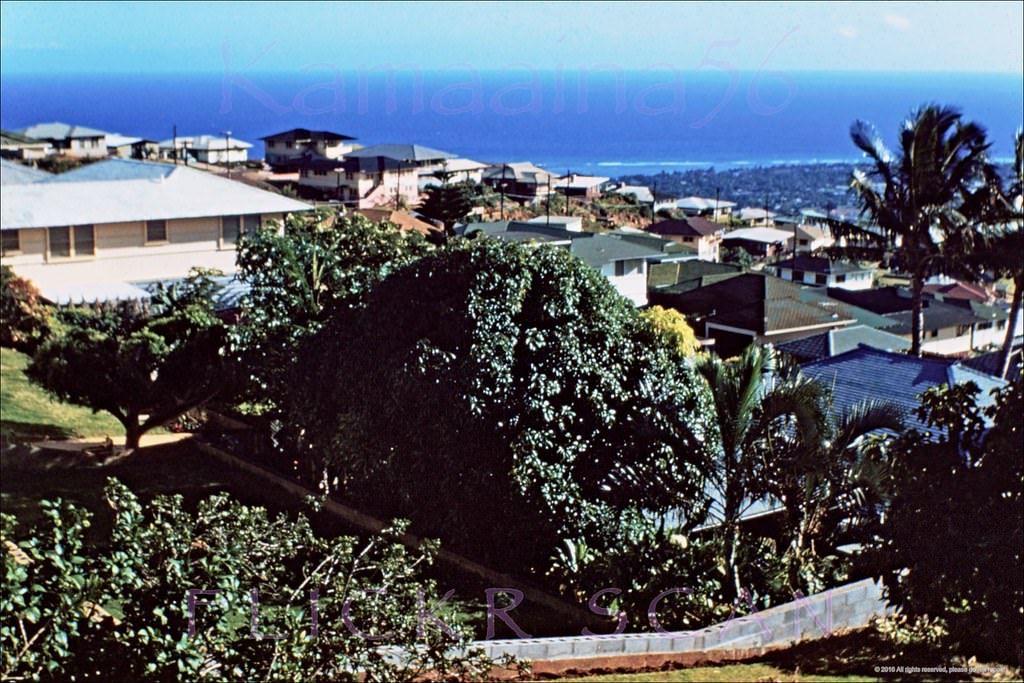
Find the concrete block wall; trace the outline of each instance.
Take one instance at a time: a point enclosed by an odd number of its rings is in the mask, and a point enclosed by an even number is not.
[[[606,657],[620,658],[653,654],[712,653],[716,651],[743,651],[787,645],[803,640],[820,638],[839,630],[858,628],[868,625],[872,617],[885,615],[887,608],[880,586],[869,578],[762,611],[739,617],[698,631],[663,633],[652,632],[611,635],[476,641],[474,646],[483,648],[488,655],[495,658],[508,654],[528,661],[579,660]]]

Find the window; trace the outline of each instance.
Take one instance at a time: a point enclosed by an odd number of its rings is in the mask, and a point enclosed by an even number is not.
[[[929,330],[929,336],[932,338],[936,338],[938,335],[939,330],[937,329],[931,329],[933,330]]]
[[[982,322],[978,324],[977,329],[980,330],[985,330],[993,328],[994,324],[991,320],[986,322]]]
[[[224,216],[222,219],[222,240],[224,244],[235,244],[240,233],[240,220],[239,216]]]
[[[804,279],[804,271],[798,270],[792,270],[792,280],[798,282],[802,282]]]
[[[73,236],[74,254],[78,256],[95,255],[95,250],[94,227],[91,225],[82,225],[73,227]]]
[[[69,257],[72,255],[71,250],[71,227],[57,227],[49,229],[49,254],[53,257]]]
[[[20,252],[19,230],[3,230],[0,234],[0,253],[5,255]]]
[[[961,336],[966,335],[970,331],[971,327],[970,325],[958,325],[956,329],[956,336]]]
[[[1005,329],[1006,325],[1006,320],[999,320],[997,324],[997,330],[1001,330]]]
[[[276,144],[277,143],[273,140],[267,140],[267,146],[270,150],[271,149],[275,148]]]
[[[244,233],[253,233],[259,230],[261,226],[261,215],[257,214],[247,215],[244,218]]]
[[[836,276],[836,283],[844,283],[846,280],[846,276],[845,274],[841,274]]]
[[[801,246],[807,246],[808,244],[808,240],[806,239],[799,239],[797,243]]]
[[[95,256],[95,246],[94,227],[90,225],[82,225],[80,226],[61,226],[48,229],[48,258],[63,258]]]
[[[626,260],[615,261],[615,276],[622,276],[632,274],[641,271],[643,261],[639,259],[630,259]]]
[[[165,220],[154,220],[146,222],[146,243],[163,242],[167,242],[167,229]]]
[[[815,274],[815,284],[819,285],[823,285],[827,284],[827,276],[823,274]]]

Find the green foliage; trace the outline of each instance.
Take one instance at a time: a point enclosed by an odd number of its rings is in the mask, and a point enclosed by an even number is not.
[[[890,600],[911,617],[927,616],[944,621],[948,632],[946,642],[967,655],[987,656],[1019,665],[1024,657],[1024,589],[1021,584],[1024,537],[1024,430],[1020,418],[1024,411],[1021,381],[997,391],[995,405],[982,409],[977,404],[978,388],[972,384],[931,389],[923,395],[919,414],[941,433],[937,436],[909,430],[892,445],[895,490],[885,523],[869,557],[875,570],[882,575]]]
[[[734,264],[741,266],[745,270],[750,270],[754,262],[753,258],[748,251],[740,247],[727,247],[722,249],[721,258],[722,262]]]
[[[239,279],[251,287],[242,303],[242,321],[232,332],[234,349],[250,373],[249,397],[253,402],[273,404],[286,390],[284,375],[296,360],[300,341],[317,331],[335,309],[354,305],[387,274],[429,251],[430,247],[418,233],[402,231],[390,224],[373,222],[359,214],[345,215],[322,210],[311,216],[291,215],[282,232],[265,230],[243,236],[238,249]]]
[[[243,506],[222,494],[204,500],[193,514],[183,509],[181,496],[159,497],[147,506],[122,485],[111,479],[104,494],[113,510],[113,529],[100,547],[87,547],[83,539],[90,522],[88,513],[62,502],[44,503],[45,525],[19,534],[10,515],[2,515],[4,574],[0,613],[0,644],[3,679],[18,677],[87,680],[338,680],[397,681],[417,678],[429,671],[443,679],[481,678],[489,672],[491,661],[466,647],[471,636],[453,603],[444,603],[435,584],[418,577],[418,570],[432,562],[435,544],[412,552],[394,540],[401,524],[364,543],[350,537],[327,539],[315,535],[306,518],[269,517],[264,509]],[[189,633],[189,589],[221,591],[216,594],[195,594],[193,637]],[[312,637],[311,590],[317,590],[317,635]],[[253,590],[257,591],[258,622],[254,623]],[[421,610],[432,612],[450,631],[442,628]],[[384,636],[379,640],[361,637],[358,633]]]
[[[29,378],[61,400],[108,412],[120,421],[126,430],[126,446],[137,448],[141,435],[206,402],[230,384],[231,366],[225,356],[226,328],[214,313],[209,297],[210,273],[195,273],[186,286],[159,293],[148,312],[133,306],[63,309],[56,314],[53,333],[37,352],[26,372]]]
[[[0,266],[0,345],[10,347],[31,354],[48,334],[51,311],[42,300],[38,291],[29,281],[17,276],[9,266]]]
[[[702,504],[699,402],[686,369],[675,364],[631,305],[591,268],[559,248],[530,249],[493,240],[455,242],[388,277],[372,291],[361,310],[340,311],[300,353],[304,361],[291,378],[288,419],[303,430],[307,450],[300,456],[325,465],[340,495],[379,515],[411,517],[421,532],[441,536],[446,543],[493,564],[541,573],[561,538],[582,538],[598,550],[620,541],[624,530],[645,523],[638,510],[663,510],[682,503],[685,513]]]
[[[700,350],[700,344],[693,330],[686,321],[685,317],[675,309],[667,309],[656,304],[640,313],[654,327],[656,335],[670,348],[674,350],[682,358],[694,357]]]
[[[426,189],[426,197],[418,208],[419,212],[427,217],[441,222],[449,236],[454,235],[454,224],[464,219],[473,207],[471,187],[465,183],[450,185],[446,181],[441,185],[432,185]]]

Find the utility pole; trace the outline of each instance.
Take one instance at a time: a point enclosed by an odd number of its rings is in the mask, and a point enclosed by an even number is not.
[[[174,160],[175,165],[178,165],[177,135],[176,123],[172,128],[172,152]]]
[[[719,206],[720,202],[720,187],[716,187],[715,210],[714,216],[716,223],[720,218],[720,210]]]
[[[227,163],[227,176],[230,180],[231,174],[231,163],[230,144],[230,140],[231,130],[225,131],[226,141],[226,148],[225,148]]]
[[[572,215],[571,211],[569,191],[569,187],[571,180],[571,169],[567,169],[566,177],[565,192],[565,199],[566,213],[567,217]]]
[[[656,221],[656,215],[657,193],[657,183],[654,181],[652,191],[651,218],[651,224],[653,225]]]
[[[402,168],[399,162],[397,169],[396,198],[395,196],[395,210],[398,211],[400,207],[400,194],[401,172]]]
[[[503,164],[500,185],[500,220],[505,221],[505,215],[504,208],[505,200],[505,179],[507,167],[507,164]]]
[[[550,210],[551,188],[551,176],[549,173],[547,176],[547,184],[546,207],[546,225],[550,227]]]

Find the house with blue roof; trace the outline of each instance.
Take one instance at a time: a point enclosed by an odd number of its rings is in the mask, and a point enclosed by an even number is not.
[[[838,355],[803,364],[802,369],[804,374],[826,385],[833,393],[833,410],[839,414],[866,400],[883,400],[897,405],[902,411],[906,425],[928,433],[936,433],[933,429],[919,420],[915,413],[920,404],[919,397],[923,392],[937,386],[952,386],[966,382],[973,382],[980,388],[979,405],[984,407],[994,403],[991,391],[1006,385],[1004,381],[974,369],[954,360],[937,358],[921,358],[862,345],[857,348]]]

